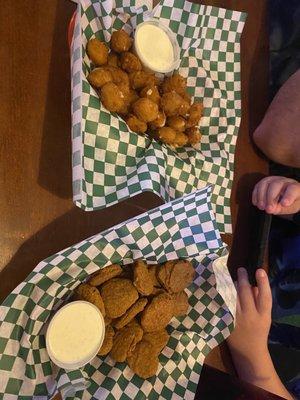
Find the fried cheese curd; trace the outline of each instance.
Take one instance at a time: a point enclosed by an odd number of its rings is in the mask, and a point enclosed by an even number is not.
[[[110,50],[107,44],[95,38],[89,40],[87,46],[87,53],[94,67],[87,76],[87,80],[99,95],[102,105],[110,112],[119,114],[127,124],[130,130],[141,135],[148,134],[152,138],[175,149],[187,146],[196,146],[201,140],[201,134],[199,130],[199,126],[203,111],[203,104],[197,101],[192,102],[191,97],[187,89],[187,78],[176,72],[171,76],[160,79],[153,73],[143,69],[141,61],[131,49],[133,40],[128,33],[121,29],[113,32],[110,43]]]

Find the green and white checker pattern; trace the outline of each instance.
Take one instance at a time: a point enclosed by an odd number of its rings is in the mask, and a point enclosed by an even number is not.
[[[245,22],[245,14],[229,10],[196,4],[182,0],[164,0],[151,11],[146,7],[135,9],[135,0],[118,1],[80,0],[78,7],[77,16],[72,45],[72,106],[73,164],[73,199],[78,206],[88,211],[106,207],[144,191],[153,191],[167,202],[205,186],[209,183],[213,185],[212,201],[219,231],[231,233],[230,196],[233,177],[235,147],[241,116],[240,71],[240,36]],[[188,78],[188,89],[195,98],[204,102],[204,116],[201,121],[200,129],[203,135],[200,145],[175,151],[166,145],[162,145],[146,136],[140,136],[131,131],[120,117],[107,111],[101,103],[95,91],[85,79],[92,67],[85,51],[87,41],[93,37],[108,41],[113,30],[123,28],[131,34],[136,24],[150,17],[158,18],[173,30],[181,47],[181,64],[178,72]]]
[[[210,201],[211,186],[188,195],[150,211],[81,242],[58,253],[41,262],[28,277],[6,299],[0,309],[0,398],[6,400],[20,399],[25,400],[47,400],[57,389],[57,382],[62,390],[73,384],[77,387],[89,383],[88,389],[76,393],[77,399],[147,399],[193,398],[196,390],[204,358],[212,348],[223,341],[229,334],[233,326],[233,320],[235,297],[235,290],[226,267],[219,271],[220,276],[217,280],[210,261],[217,258],[224,249],[216,224]],[[185,258],[193,261],[198,274],[194,282],[188,289],[190,307],[187,317],[178,319],[174,318],[168,328],[171,335],[169,342],[160,357],[160,365],[157,377],[147,380],[143,380],[133,374],[125,364],[116,363],[109,357],[103,358],[97,357],[81,371],[71,371],[67,374],[63,371],[59,371],[51,365],[45,347],[45,334],[49,317],[69,298],[76,286],[96,271],[113,263],[129,263],[141,257],[152,263],[160,263],[170,259]],[[86,376],[91,379],[86,383]]]

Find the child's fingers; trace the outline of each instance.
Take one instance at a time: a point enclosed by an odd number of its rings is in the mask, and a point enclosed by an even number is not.
[[[266,273],[263,269],[258,269],[256,272],[256,277],[258,292],[256,303],[258,312],[263,313],[269,313],[271,312],[272,304],[272,298],[271,289],[269,283],[268,277]]]
[[[238,274],[238,295],[240,303],[241,309],[242,311],[246,311],[254,308],[255,305],[251,286],[248,279],[248,274],[246,269],[244,268],[239,268],[237,272]]]
[[[255,207],[258,203],[258,185],[256,185],[253,190],[252,193],[252,203]]]
[[[237,292],[236,305],[236,312],[237,316],[239,314],[241,314],[241,307],[238,294],[238,284],[236,280],[234,283],[234,287],[235,286]]]
[[[282,181],[280,180],[275,181],[271,182],[268,186],[266,194],[266,211],[269,213],[273,213],[278,202],[278,200],[284,185]]]
[[[290,183],[290,184],[286,186],[286,188],[282,196],[280,203],[282,206],[287,207],[291,205],[299,198],[300,194],[300,188],[299,190],[300,185],[296,183]]]
[[[257,200],[256,205],[259,209],[263,210],[265,207],[266,199],[266,195],[269,183],[268,177],[267,179],[264,179],[257,184]]]

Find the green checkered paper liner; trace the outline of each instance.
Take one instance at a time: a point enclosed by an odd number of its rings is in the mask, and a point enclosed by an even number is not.
[[[73,191],[73,199],[78,206],[87,211],[104,208],[145,191],[152,191],[166,202],[192,192],[208,185],[213,184],[212,201],[213,207],[220,232],[231,233],[230,198],[233,176],[235,147],[241,116],[240,69],[240,38],[245,19],[244,13],[196,4],[182,0],[164,0],[150,11],[145,4],[142,8],[136,8],[134,0],[119,1],[79,0],[71,51],[72,103]],[[196,99],[204,103],[204,114],[199,127],[203,135],[200,144],[175,150],[146,136],[140,136],[130,130],[121,117],[114,113],[108,112],[101,103],[95,90],[91,87],[86,78],[91,69],[91,65],[85,49],[88,40],[94,37],[109,42],[112,31],[122,28],[131,34],[136,25],[149,18],[157,18],[174,32],[181,49],[181,61],[179,72],[186,77],[189,93]]]
[[[42,261],[33,271],[6,299],[0,309],[0,399],[45,400],[60,390],[64,398],[93,399],[175,399],[180,398],[193,399],[205,356],[229,335],[234,323],[236,292],[226,266],[215,268],[211,262],[221,260],[221,255],[225,250],[215,220],[210,200],[211,187],[207,187],[163,205],[74,245]],[[160,365],[156,376],[146,380],[134,375],[125,363],[116,363],[109,357],[97,357],[81,370],[63,371],[51,363],[45,347],[45,334],[49,320],[55,311],[68,300],[77,286],[95,272],[113,263],[127,264],[138,258],[143,258],[149,263],[159,263],[178,258],[191,260],[197,272],[195,280],[187,289],[190,306],[186,317],[173,318],[168,327],[171,338],[159,358]],[[77,393],[68,398],[71,388]]]

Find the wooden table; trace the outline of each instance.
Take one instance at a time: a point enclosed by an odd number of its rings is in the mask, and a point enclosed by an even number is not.
[[[101,211],[87,213],[74,206],[72,201],[70,113],[70,82],[69,51],[66,40],[68,23],[75,9],[75,3],[59,0],[17,0],[2,2],[0,14],[0,32],[3,40],[0,49],[1,90],[0,125],[2,129],[0,148],[0,232],[0,302],[4,299],[15,286],[23,280],[39,261],[60,250],[133,216],[161,204],[161,199],[148,193]],[[239,0],[206,0],[201,3],[249,12],[242,40],[242,109],[243,113],[236,154],[236,168],[232,202],[234,233],[233,237],[227,235],[223,238],[232,248],[230,262],[231,271],[246,262],[249,232],[250,195],[253,186],[260,176],[267,173],[267,162],[257,155],[251,143],[251,134],[262,118],[267,105],[268,79],[268,46],[266,16],[266,0],[249,1]],[[206,362],[222,370],[233,372],[226,346],[221,346],[212,352]],[[202,378],[199,390],[204,390],[209,379]]]

